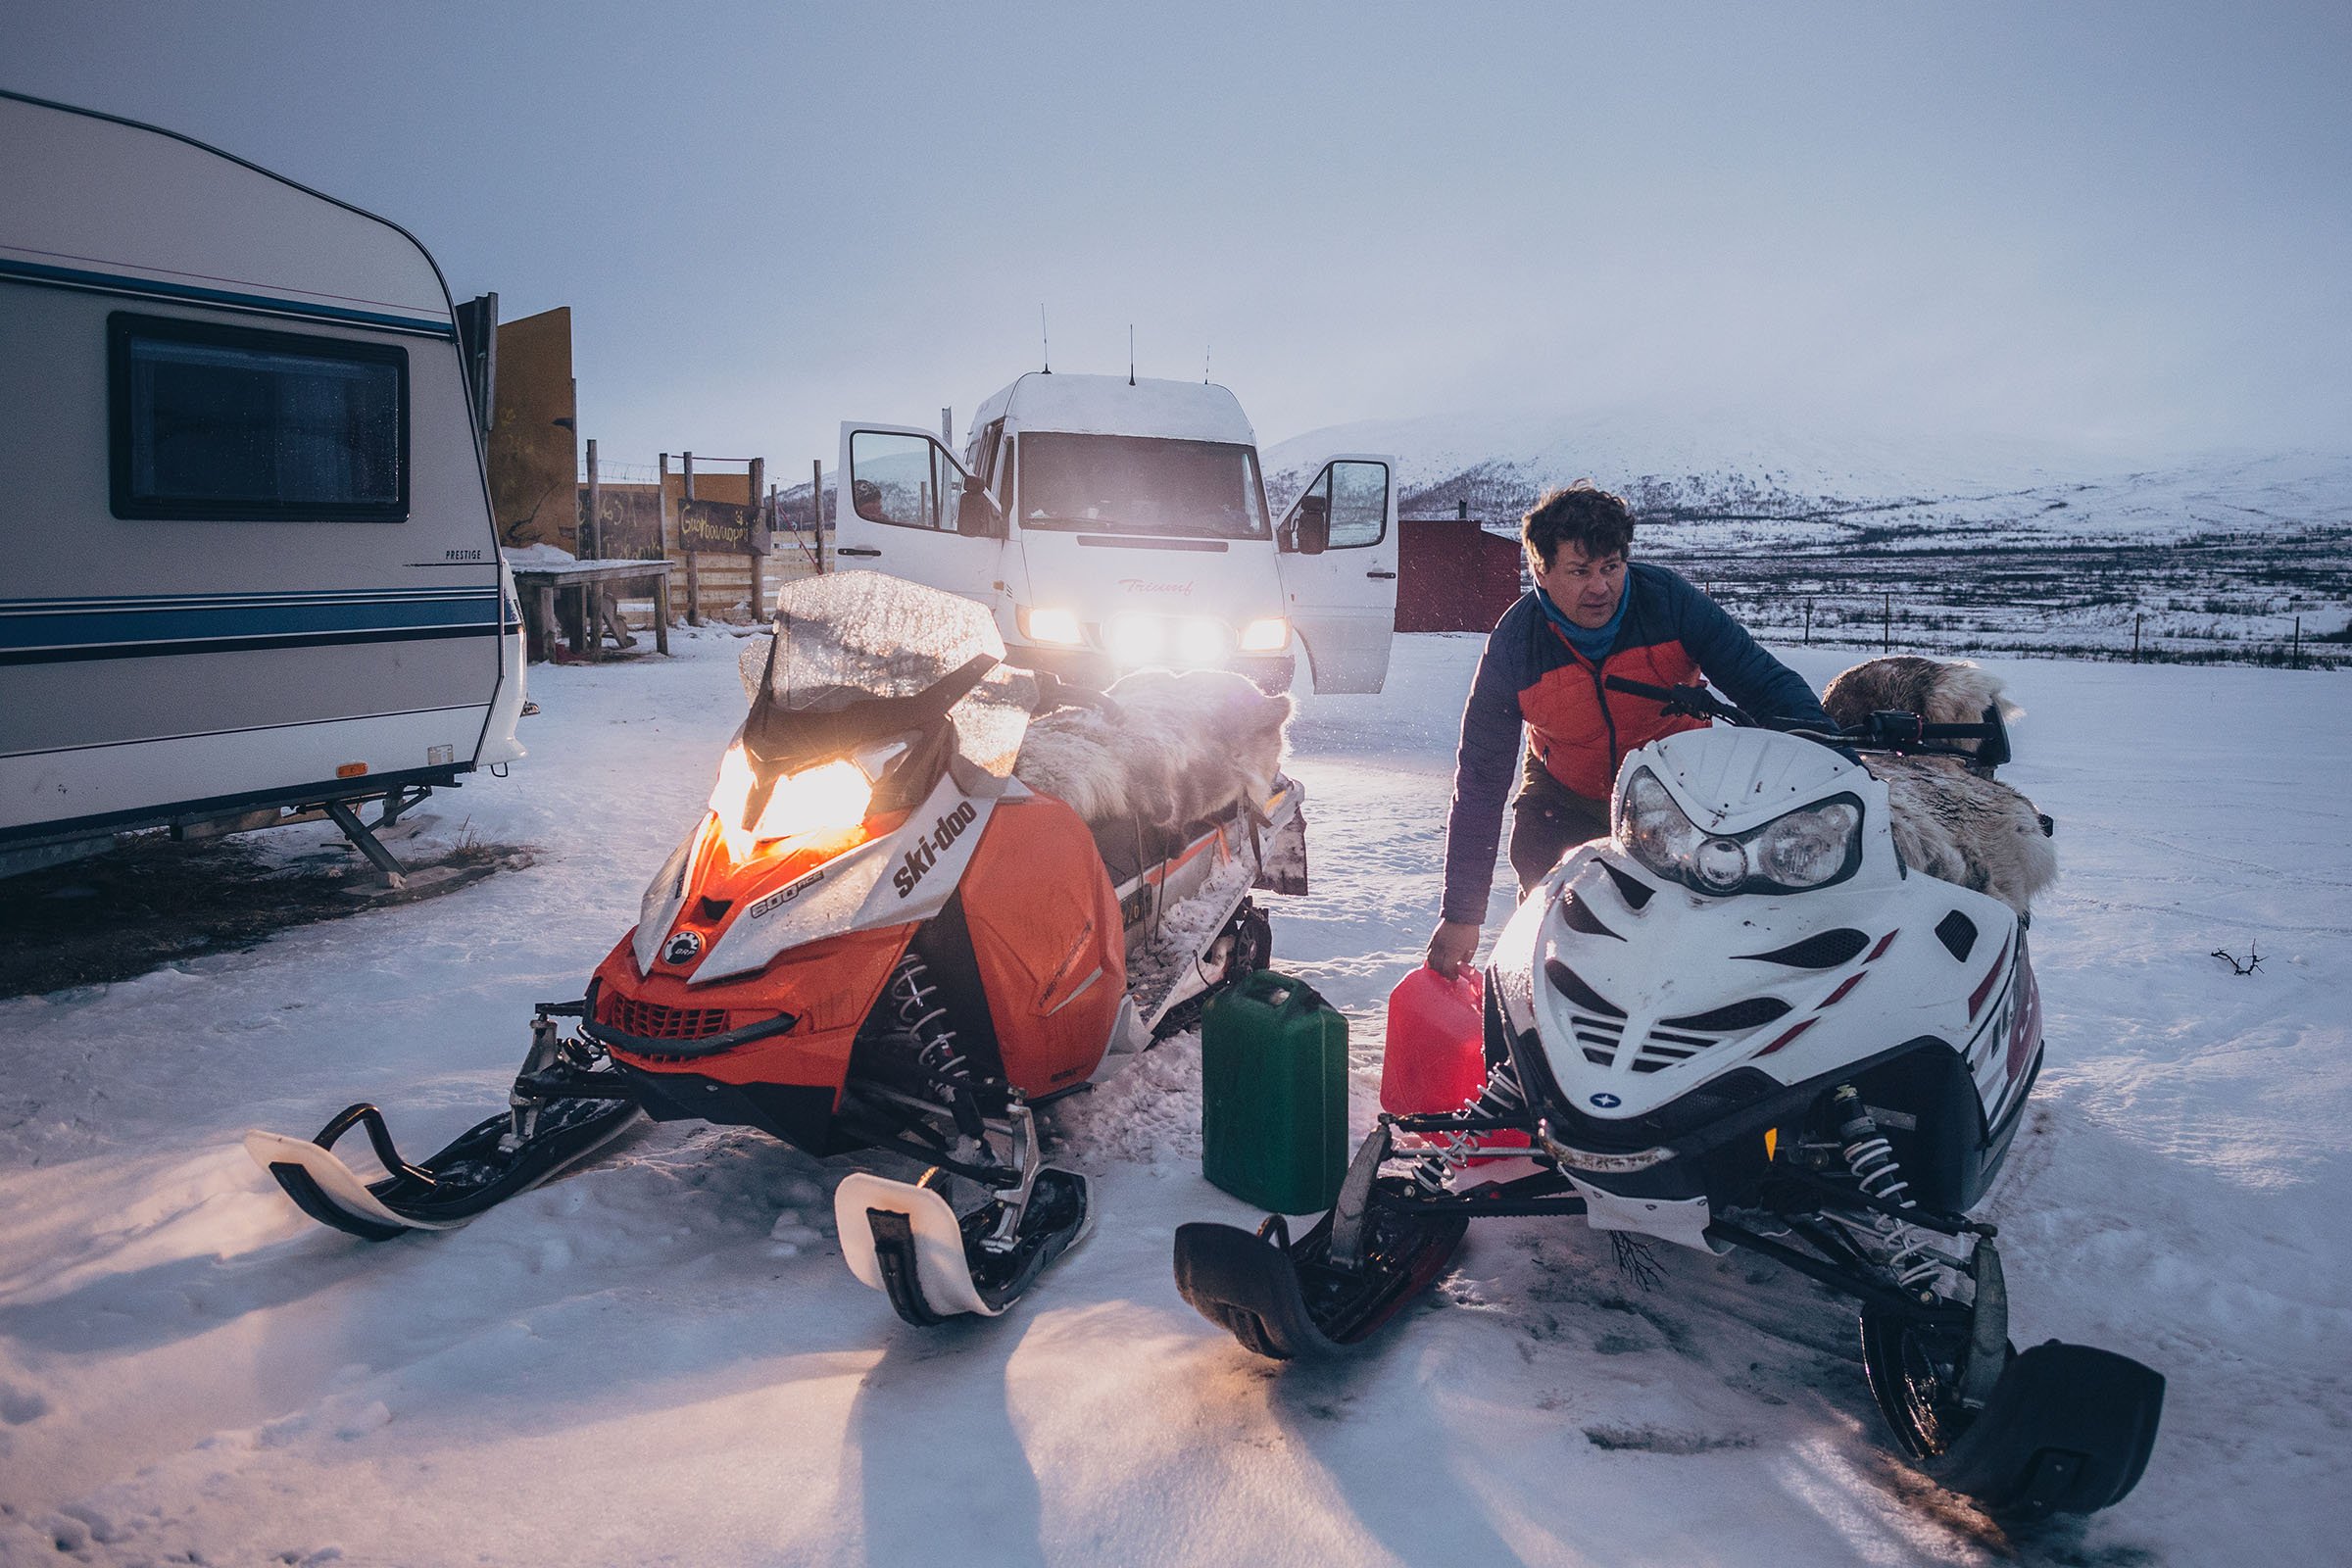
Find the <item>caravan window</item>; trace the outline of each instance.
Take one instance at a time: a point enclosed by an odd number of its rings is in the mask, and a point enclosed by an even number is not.
[[[401,520],[408,514],[408,352],[399,346],[117,313],[109,318],[113,513],[125,518]]]

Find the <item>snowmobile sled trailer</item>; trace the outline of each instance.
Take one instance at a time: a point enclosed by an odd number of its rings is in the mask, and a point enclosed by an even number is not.
[[[318,808],[378,857],[354,804],[381,799],[389,816],[431,788],[522,756],[513,731],[523,702],[520,621],[499,553],[456,314],[439,269],[416,239],[393,224],[173,132],[15,94],[0,92],[0,875],[109,847],[119,831],[161,824],[207,833],[273,825],[290,809]]]

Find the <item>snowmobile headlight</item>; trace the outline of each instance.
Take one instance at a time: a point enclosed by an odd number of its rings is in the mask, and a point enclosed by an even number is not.
[[[1661,782],[1646,768],[1637,770],[1629,781],[1620,808],[1618,835],[1625,848],[1655,872],[1678,881],[1688,880],[1686,865],[1705,840]]]
[[[843,833],[859,826],[871,802],[874,787],[865,770],[850,759],[838,759],[778,778],[755,820],[749,820],[757,777],[748,754],[739,742],[725,753],[710,802],[731,858],[740,861],[758,843],[808,835]]]
[[[1862,807],[1857,797],[1845,794],[1787,813],[1760,827],[1740,835],[1708,835],[1694,825],[1656,775],[1642,767],[1629,779],[1618,808],[1618,841],[1653,871],[1700,892],[1715,895],[1805,891],[1844,879],[1860,862]]]
[[[1736,840],[1718,838],[1706,841],[1690,858],[1690,867],[1707,891],[1727,894],[1740,887],[1748,878],[1748,859],[1745,848]]]
[[[1781,888],[1803,891],[1839,878],[1859,856],[1861,808],[1849,799],[1841,798],[1785,814],[1752,835],[1751,852],[1757,876]]]

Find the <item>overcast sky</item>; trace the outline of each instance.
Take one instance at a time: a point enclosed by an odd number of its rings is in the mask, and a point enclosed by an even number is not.
[[[1042,302],[1056,370],[1124,370],[1130,321],[1142,373],[1216,379],[1235,388],[1267,442],[1334,421],[1492,409],[1574,411],[1628,402],[1997,432],[2153,451],[2352,446],[2352,8],[2323,4],[1542,6],[1030,5],[547,5],[120,4],[104,0],[0,0],[0,85],[179,129],[396,220],[425,241],[460,298],[496,289],[508,318],[571,306],[581,426],[610,460],[650,463],[658,450],[765,456],[786,476],[831,449],[842,416],[931,424],[1038,364]]]

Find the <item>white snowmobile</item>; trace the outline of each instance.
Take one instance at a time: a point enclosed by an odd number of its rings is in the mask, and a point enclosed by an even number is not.
[[[1937,1482],[2007,1513],[2088,1512],[2121,1499],[2140,1478],[2157,1429],[2165,1380],[2124,1355],[2053,1341],[2019,1353],[2007,1340],[2007,1302],[1993,1226],[1970,1219],[2010,1147],[2042,1058],[2041,1013],[2022,917],[2006,902],[1905,866],[1890,829],[1887,786],[1856,761],[1859,749],[1910,758],[1947,754],[1985,773],[2009,755],[1998,706],[1974,724],[1927,724],[1911,713],[1874,712],[1858,734],[1775,733],[1698,687],[1653,688],[1611,677],[1611,687],[1721,724],[1675,734],[1627,756],[1614,785],[1613,837],[1577,848],[1524,902],[1497,939],[1485,983],[1486,1089],[1454,1113],[1383,1116],[1354,1158],[1335,1208],[1297,1241],[1277,1215],[1254,1233],[1214,1223],[1180,1228],[1175,1278],[1188,1301],[1253,1350],[1276,1357],[1331,1355],[1357,1346],[1444,1269],[1471,1218],[1578,1215],[1594,1228],[1721,1253],[1741,1247],[1859,1299],[1862,1355],[1871,1389],[1903,1455]],[[1471,1157],[1498,1133],[1523,1136],[1533,1147],[1511,1175]]]
[[[509,1106],[416,1165],[402,1159],[375,1105],[351,1105],[310,1140],[256,1130],[246,1147],[312,1218],[368,1240],[456,1226],[587,1157],[638,1115],[753,1125],[818,1156],[867,1149],[914,1162],[914,1181],[858,1170],[835,1193],[842,1247],[854,1272],[913,1323],[1003,1311],[1092,1221],[1088,1183],[1044,1162],[1035,1110],[1100,1080],[1153,1041],[1190,1024],[1210,993],[1264,966],[1271,937],[1251,888],[1305,892],[1303,790],[1277,770],[1288,699],[1264,697],[1238,677],[1145,677],[1127,705],[1000,664],[1005,651],[988,612],[970,601],[873,572],[794,583],[778,595],[774,641],[744,668],[753,706],[722,762],[709,810],[653,878],[640,911],[575,1002],[539,1004]],[[1023,783],[1015,759],[1039,714],[1057,765],[1034,770],[1100,797],[1088,815]],[[350,1129],[363,1126],[386,1174],[369,1182],[331,1151]],[[1139,776],[1161,785],[1155,815],[1112,809]],[[1158,747],[1160,773],[1135,770]]]

